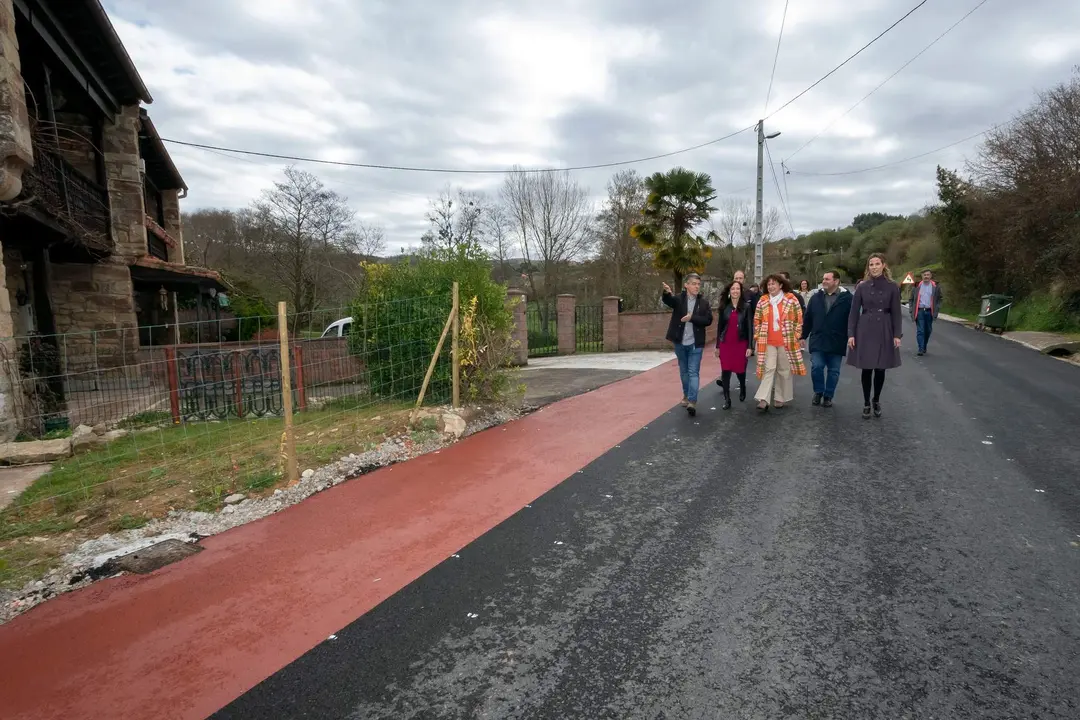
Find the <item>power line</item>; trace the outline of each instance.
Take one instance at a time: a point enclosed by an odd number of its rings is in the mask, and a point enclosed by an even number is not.
[[[901,23],[916,11],[926,4],[927,0],[921,0],[921,1],[888,27],[850,56],[838,65],[787,102],[765,117],[765,119],[769,119],[793,103],[840,69],[853,59],[864,51]]]
[[[852,111],[921,56],[935,45],[986,3],[989,0],[982,0],[947,29],[915,55],[848,109],[828,123],[825,127],[790,155],[786,157],[788,161],[800,152],[822,135],[837,122]]]
[[[779,53],[783,36],[784,29],[786,22],[786,16],[790,0],[785,0],[785,2],[780,29],[774,56],[774,60],[770,77],[765,105],[763,113],[767,113],[777,66]]]
[[[721,142],[753,129],[757,124],[753,124],[739,130],[709,141],[678,150],[646,157],[614,162],[553,168],[514,169],[510,168],[490,169],[476,169],[442,168],[345,162],[229,148],[166,138],[162,138],[163,142],[211,151],[225,152],[299,162],[348,167],[385,170],[450,174],[490,174],[558,172],[600,169],[635,164],[669,157],[699,149]]]
[[[774,185],[777,191],[779,199],[793,236],[796,234],[786,200],[780,188],[780,185],[776,174],[774,160],[773,162],[767,141],[764,144]]]
[[[297,162],[370,169],[447,174],[477,175],[488,174],[561,172],[611,168],[662,159],[700,149],[729,139],[756,128],[756,122],[746,127],[700,144],[665,153],[630,160],[555,168],[509,169],[475,169],[443,168],[336,161],[238,149],[166,138],[162,138],[162,142],[212,151],[225,152]],[[838,70],[894,28],[928,1],[923,0],[852,55],[768,116],[767,119],[789,106]]]

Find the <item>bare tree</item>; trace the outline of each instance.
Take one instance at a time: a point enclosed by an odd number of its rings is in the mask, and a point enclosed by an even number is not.
[[[511,237],[513,226],[512,218],[503,205],[499,203],[491,203],[487,207],[482,219],[484,228],[483,236],[485,246],[489,249],[496,264],[496,277],[499,282],[508,282],[513,272],[508,263],[514,246]]]
[[[453,189],[448,185],[430,204],[426,217],[431,227],[421,238],[422,244],[429,253],[442,256],[464,252],[470,253],[477,249],[483,241],[484,225],[483,220],[487,199],[483,193],[461,189]]]
[[[646,284],[651,282],[654,274],[650,266],[651,256],[630,233],[631,227],[640,221],[642,208],[645,203],[646,191],[643,179],[634,170],[625,170],[615,174],[608,183],[608,196],[595,220],[593,228],[597,258],[610,269],[602,281],[604,294],[614,294],[624,298],[630,308],[637,307],[644,300]]]
[[[344,198],[326,189],[316,176],[293,167],[285,169],[285,181],[277,183],[252,205],[255,218],[268,229],[266,251],[270,277],[278,283],[297,313],[309,313],[317,307],[319,295],[319,279],[326,251],[340,248],[339,244],[351,228],[352,211],[347,207]]]
[[[382,255],[386,249],[385,233],[382,227],[375,225],[368,225],[358,221],[351,231],[345,235],[342,241],[342,247],[347,251],[355,255],[361,260],[370,261]]]
[[[582,258],[591,244],[589,228],[591,209],[588,191],[567,172],[526,173],[516,168],[506,176],[502,190],[502,198],[518,235],[525,260],[524,274],[528,282],[530,296],[540,300],[551,300],[560,288],[563,273],[569,263]],[[538,284],[538,274],[543,282]]]

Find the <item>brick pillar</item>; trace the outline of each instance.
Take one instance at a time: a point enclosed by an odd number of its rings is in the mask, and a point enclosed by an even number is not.
[[[513,338],[517,344],[514,350],[514,366],[527,366],[528,350],[528,339],[526,314],[527,298],[523,291],[511,288],[507,290],[507,302],[512,312],[514,325]]]
[[[620,343],[619,332],[619,304],[620,298],[616,296],[603,297],[603,349],[605,353],[614,352],[618,352]]]
[[[111,224],[114,253],[130,262],[147,254],[147,244],[143,179],[139,165],[138,130],[140,126],[139,106],[135,105],[122,108],[113,123],[106,123],[103,135],[103,151],[111,213]]]
[[[12,0],[0,0],[0,201],[7,202],[15,199],[22,191],[22,172],[33,164],[33,152],[18,45],[15,29],[15,16]]]
[[[181,213],[179,202],[179,189],[166,190],[161,192],[164,224],[163,228],[176,242],[176,247],[170,247],[168,253],[170,262],[185,265]]]
[[[576,326],[575,317],[576,299],[573,294],[559,294],[557,298],[556,308],[557,312],[557,351],[560,355],[576,353]]]

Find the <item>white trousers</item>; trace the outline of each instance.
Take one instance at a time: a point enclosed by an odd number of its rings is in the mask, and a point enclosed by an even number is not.
[[[790,402],[793,398],[793,377],[789,359],[785,347],[767,346],[763,376],[758,390],[754,398],[759,401],[785,403]]]

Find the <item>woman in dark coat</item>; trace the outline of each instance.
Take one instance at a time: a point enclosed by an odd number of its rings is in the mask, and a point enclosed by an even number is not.
[[[718,328],[715,355],[720,360],[721,376],[717,381],[723,391],[724,400],[723,409],[731,409],[731,374],[736,374],[740,384],[739,401],[745,401],[746,393],[746,370],[748,359],[751,355],[750,344],[752,333],[752,321],[751,310],[741,282],[733,281],[722,293],[718,315]]]
[[[881,417],[880,397],[884,382],[886,370],[899,367],[901,363],[900,350],[902,331],[901,301],[899,288],[892,279],[883,254],[874,254],[869,257],[865,277],[855,289],[848,321],[848,344],[852,351],[847,354],[847,364],[862,370],[862,383],[864,398],[863,418]],[[871,384],[874,392],[871,398]]]

